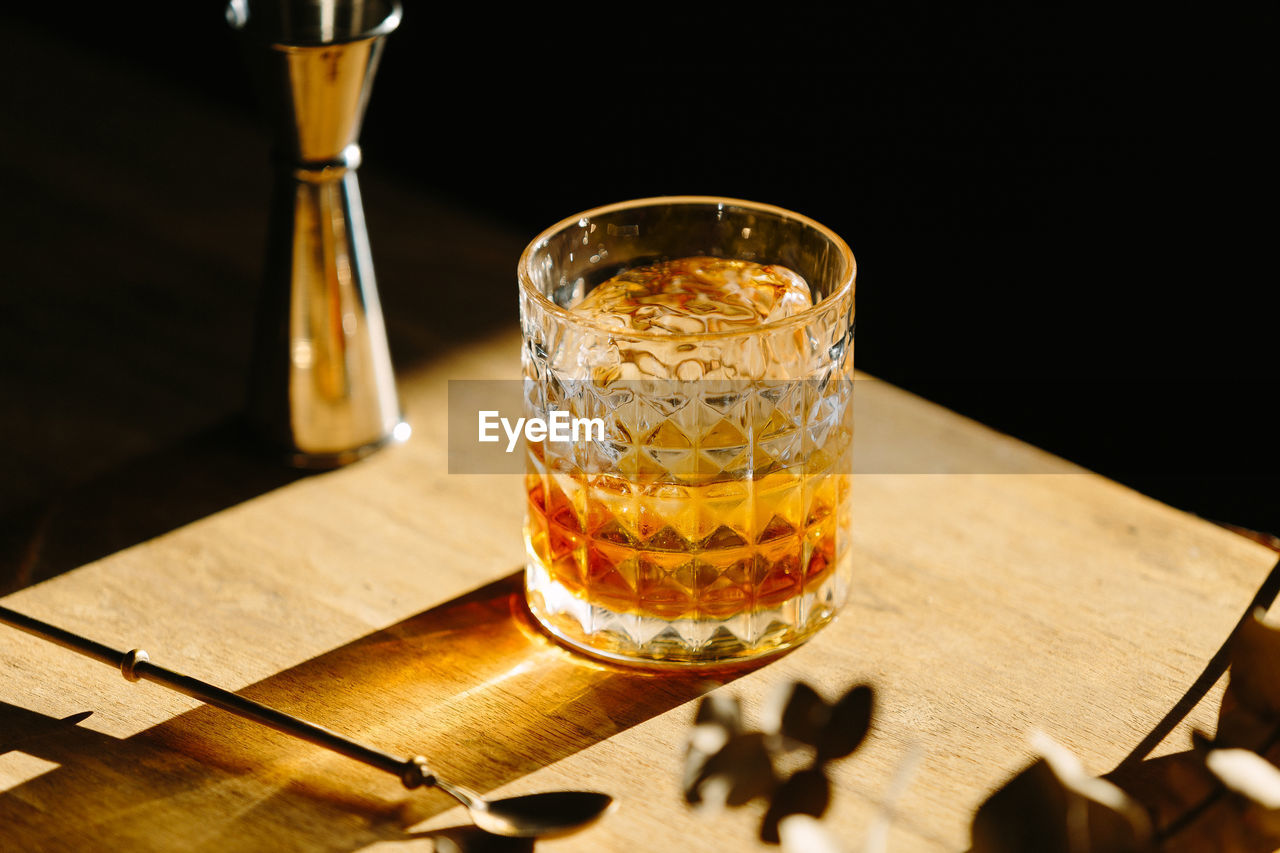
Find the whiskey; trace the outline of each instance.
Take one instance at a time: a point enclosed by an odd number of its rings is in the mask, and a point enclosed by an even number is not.
[[[577,389],[565,396],[574,416],[608,415],[607,439],[599,448],[565,450],[548,443],[529,444],[527,538],[531,565],[547,590],[631,626],[631,642],[669,645],[666,655],[702,643],[764,647],[791,637],[819,606],[813,600],[848,553],[849,456],[852,426],[843,371],[826,384],[788,374],[788,353],[805,345],[785,322],[813,307],[806,280],[786,267],[732,259],[688,257],[634,267],[603,281],[569,308],[585,321],[617,333],[606,345],[579,353],[576,362],[560,362],[557,381]]]

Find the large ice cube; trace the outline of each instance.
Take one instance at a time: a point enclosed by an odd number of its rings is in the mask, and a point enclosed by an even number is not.
[[[705,257],[691,257],[657,263],[625,271],[596,287],[571,309],[622,331],[677,334],[695,334],[739,331],[791,316],[813,306],[809,288],[804,278],[785,267],[740,260]]]
[[[786,378],[786,369],[775,369],[775,347],[770,335],[737,335],[804,311],[813,305],[808,284],[800,275],[785,267],[741,260],[706,257],[688,257],[631,268],[600,284],[571,308],[575,313],[589,317],[597,324],[617,330],[618,337],[580,348],[564,347],[555,366],[563,378],[588,378],[605,387],[619,380],[669,380]],[[705,339],[673,338],[687,335],[707,335]]]

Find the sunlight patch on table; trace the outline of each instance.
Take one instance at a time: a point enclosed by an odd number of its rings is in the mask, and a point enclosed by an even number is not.
[[[59,767],[58,763],[50,761],[18,751],[14,750],[0,755],[0,792],[5,792]]]

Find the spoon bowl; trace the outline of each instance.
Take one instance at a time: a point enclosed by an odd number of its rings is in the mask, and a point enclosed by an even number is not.
[[[517,796],[490,801],[467,789],[437,781],[437,786],[466,806],[475,825],[481,829],[492,834],[510,837],[551,837],[573,833],[603,816],[613,805],[613,798],[603,793],[580,791],[560,791]]]

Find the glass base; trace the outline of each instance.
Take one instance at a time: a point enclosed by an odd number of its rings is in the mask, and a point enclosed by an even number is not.
[[[812,590],[777,607],[742,613],[725,619],[668,619],[616,612],[573,595],[567,588],[552,579],[540,562],[530,560],[526,573],[526,595],[529,609],[547,631],[576,650],[615,662],[652,666],[695,667],[720,667],[779,653],[802,643],[834,618],[847,593],[848,567],[839,567]]]

